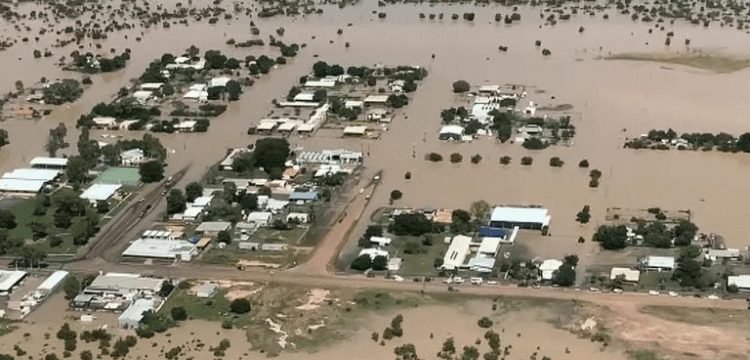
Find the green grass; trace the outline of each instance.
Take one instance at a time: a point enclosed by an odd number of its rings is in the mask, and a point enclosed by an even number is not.
[[[213,298],[200,298],[194,295],[189,294],[186,289],[176,289],[175,291],[160,310],[159,313],[169,317],[171,309],[177,307],[184,307],[189,319],[197,319],[213,321],[222,321],[228,317],[224,315],[230,312],[230,303],[225,297],[225,291],[219,291]]]
[[[68,230],[55,227],[53,217],[54,211],[53,207],[48,208],[46,214],[42,216],[34,216],[33,213],[35,206],[35,199],[26,199],[16,201],[14,198],[12,205],[6,207],[15,214],[16,218],[17,226],[9,231],[9,237],[15,239],[32,239],[32,232],[29,224],[35,221],[40,222],[47,225],[48,236],[62,234],[66,235],[59,235],[63,240],[62,244],[52,248],[46,240],[38,240],[34,242],[34,246],[38,247],[47,252],[55,254],[60,253],[75,253],[79,247],[74,245],[71,237],[67,234]],[[76,217],[71,220],[73,224],[80,219]],[[62,191],[73,191],[71,190],[63,189]]]
[[[15,321],[10,320],[6,319],[0,319],[0,336],[2,336],[8,334],[17,329],[17,326],[15,325]]]
[[[306,230],[306,228],[300,227],[295,227],[294,229],[281,231],[270,228],[260,228],[249,238],[251,242],[255,241],[263,243],[286,243],[291,245],[295,245],[300,237]]]
[[[669,272],[650,272],[646,273],[641,273],[640,280],[638,286],[639,290],[647,291],[651,290],[672,291],[677,291],[681,290],[679,283],[671,279],[673,273]],[[664,289],[660,288],[664,285]]]
[[[418,254],[407,254],[403,251],[407,242],[416,242],[422,245],[422,237],[404,236],[398,236],[394,238],[390,249],[397,253],[391,256],[403,258],[402,265],[399,274],[407,276],[434,276],[438,273],[434,266],[434,262],[436,258],[443,258],[449,246],[448,244],[444,244],[443,238],[449,234],[440,233],[442,234],[431,234],[433,241],[431,246],[422,246],[422,252]]]
[[[102,184],[121,184],[125,186],[130,186],[134,187],[140,185],[140,176],[138,168],[110,168],[102,173],[95,179],[93,183]]]

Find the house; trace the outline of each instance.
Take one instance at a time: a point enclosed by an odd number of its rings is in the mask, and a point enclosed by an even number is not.
[[[294,97],[294,101],[297,102],[313,102],[314,100],[314,93],[299,93]]]
[[[392,240],[391,238],[383,237],[372,236],[369,241],[372,243],[376,244],[380,247],[382,247],[387,246],[391,244]]]
[[[487,257],[496,257],[500,248],[501,243],[500,238],[496,237],[484,237],[481,242],[479,247],[477,251],[477,254],[483,255]]]
[[[53,273],[41,284],[37,288],[37,292],[45,296],[51,294],[58,286],[62,284],[64,279],[70,274],[66,271],[58,270]]]
[[[164,83],[143,83],[138,87],[142,90],[150,92],[148,93],[155,91],[160,91],[164,87]]]
[[[215,77],[217,78],[213,78],[208,82],[207,86],[209,89],[215,87],[226,87],[227,83],[232,79],[228,77]]]
[[[552,280],[555,271],[557,271],[563,264],[562,260],[552,259],[548,259],[543,261],[541,265],[539,266],[539,270],[542,280]]]
[[[309,221],[309,214],[305,213],[290,212],[287,216],[286,218],[286,222],[295,221],[301,224],[304,223],[308,223]]]
[[[216,221],[214,222],[204,222],[199,225],[194,231],[202,233],[210,236],[216,236],[219,232],[224,231],[229,231],[231,228],[231,222],[226,222]]]
[[[433,215],[431,220],[435,223],[446,225],[450,225],[452,222],[452,210],[441,209],[436,211]]]
[[[62,173],[62,170],[42,169],[15,169],[14,171],[4,174],[0,180],[0,192],[25,193],[37,193],[45,187],[55,182]]]
[[[138,103],[142,105],[145,105],[149,99],[150,99],[154,96],[152,92],[153,91],[142,90],[140,90],[133,93],[133,98],[135,98]]]
[[[649,256],[641,261],[642,270],[647,271],[659,271],[657,272],[666,271],[670,271],[674,270],[675,266],[675,261],[674,257],[664,256]]]
[[[750,275],[740,275],[738,276],[728,276],[727,281],[727,286],[735,286],[741,291],[745,292],[750,291]]]
[[[527,134],[528,135],[533,136],[537,136],[542,134],[543,129],[539,125],[533,124],[527,124],[518,129],[518,132]]]
[[[461,139],[465,132],[465,130],[462,126],[456,125],[446,125],[441,128],[439,135],[439,140],[461,140]]]
[[[742,256],[739,249],[707,249],[704,255],[704,259],[707,259],[714,263],[720,263],[725,260],[740,260]]]
[[[492,257],[480,254],[478,254],[469,260],[468,264],[469,270],[482,273],[491,273],[495,265],[496,259]]]
[[[15,117],[18,118],[23,118],[28,119],[32,118],[35,112],[32,108],[20,108],[15,111]]]
[[[92,120],[94,124],[95,127],[99,129],[107,129],[111,128],[115,125],[116,121],[117,120],[113,117],[94,117]]]
[[[464,267],[464,262],[470,251],[471,238],[467,236],[458,235],[453,238],[449,247],[445,254],[443,264],[441,265],[441,269],[446,270],[452,270]]]
[[[383,256],[384,257],[389,258],[389,254],[387,251],[379,249],[380,248],[366,248],[368,249],[364,249],[359,252],[358,256],[368,255],[371,259],[372,260],[379,256]]]
[[[621,277],[623,281],[631,283],[638,283],[640,276],[640,271],[632,269],[626,268],[616,267],[612,267],[610,275],[610,280],[615,280],[619,277]]]
[[[144,162],[145,158],[145,154],[143,150],[139,148],[134,148],[129,150],[124,151],[120,154],[121,164],[124,166],[136,166]]]
[[[493,238],[498,239],[499,243],[506,244],[513,244],[517,235],[519,230],[518,226],[514,227],[512,232],[509,234],[507,230],[499,228],[495,228],[488,226],[484,226],[479,229],[477,235],[481,238]]]
[[[208,92],[204,90],[189,90],[183,95],[183,99],[195,101],[207,101],[208,99]]]
[[[202,196],[194,199],[192,203],[189,204],[189,207],[195,208],[199,208],[204,209],[208,208],[213,200],[214,196],[210,195],[211,196]]]
[[[548,226],[551,219],[547,209],[541,208],[521,207],[499,206],[493,209],[490,220],[490,226],[496,228],[512,228],[517,226],[522,229],[541,229]]]
[[[176,220],[181,220],[185,222],[197,222],[201,220],[204,208],[200,207],[189,207],[181,214],[175,214],[172,218]]]
[[[389,95],[369,95],[364,99],[364,103],[365,105],[374,104],[386,104],[389,97]]]
[[[289,200],[293,202],[297,202],[298,204],[303,203],[307,203],[315,201],[318,199],[318,193],[313,191],[309,191],[311,192],[292,192],[289,197]]]
[[[344,136],[364,136],[367,129],[367,126],[348,126],[344,128],[343,132]]]
[[[106,201],[110,199],[122,186],[118,184],[93,184],[87,189],[78,197],[89,201],[90,203],[95,204],[99,201]]]
[[[500,90],[501,86],[499,85],[483,85],[478,88],[478,93],[483,94],[496,95]]]
[[[260,249],[261,244],[258,242],[239,242],[237,247],[241,250],[248,250],[255,251]]]
[[[250,212],[246,219],[247,222],[256,224],[256,226],[265,227],[269,226],[271,222],[272,216],[272,212],[259,212]]]
[[[344,149],[335,149],[337,150],[303,151],[297,152],[295,160],[298,164],[327,164],[331,165],[340,164],[357,164],[362,162],[363,158],[362,152],[357,152]]]
[[[215,296],[218,292],[219,289],[217,285],[213,283],[208,282],[201,286],[197,292],[197,296],[201,298],[209,298]]]
[[[197,121],[191,120],[184,120],[179,123],[175,126],[175,130],[183,132],[193,132],[197,123]]]
[[[334,87],[336,84],[337,79],[334,77],[326,77],[316,80],[308,80],[306,81],[304,86],[306,87],[319,88],[327,88]]]
[[[154,310],[155,301],[152,299],[138,299],[133,303],[118,317],[118,327],[125,329],[136,329],[140,327],[140,322],[143,317],[143,313]]]
[[[385,109],[379,108],[375,108],[377,109],[371,109],[368,113],[366,117],[367,121],[380,121],[384,119],[385,119],[389,112]]]
[[[282,179],[285,180],[291,180],[295,178],[296,178],[299,173],[299,168],[290,167],[285,169],[285,170],[282,174]]]
[[[30,161],[30,165],[32,169],[37,169],[60,170],[64,170],[67,166],[68,158],[63,158],[41,157],[35,157]]]
[[[197,246],[185,240],[172,240],[150,239],[137,239],[122,253],[123,257],[140,258],[145,258],[190,261],[197,252]]]
[[[364,104],[363,101],[348,100],[344,102],[344,107],[348,109],[360,109],[362,108]]]
[[[287,244],[281,243],[265,243],[260,245],[260,250],[265,251],[283,251],[287,250],[288,246]]]
[[[219,165],[220,170],[226,170],[231,171],[234,169],[232,168],[235,158],[250,152],[247,148],[236,148],[231,150],[227,156]]]

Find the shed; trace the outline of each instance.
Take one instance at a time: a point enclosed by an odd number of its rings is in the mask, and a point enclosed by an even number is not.
[[[367,130],[367,126],[348,126],[344,128],[343,133],[344,135],[359,136],[363,136]]]
[[[675,261],[674,257],[664,256],[648,256],[645,260],[645,271],[670,271],[674,270],[675,266]]]
[[[730,286],[735,285],[740,291],[750,291],[750,275],[740,275],[738,276],[729,276],[727,279],[727,285]]]
[[[0,270],[0,292],[8,292],[15,286],[25,278],[27,274],[25,271],[16,271],[18,270],[10,271],[6,271]]]
[[[384,104],[387,102],[389,95],[368,95],[364,100],[364,104]]]
[[[259,242],[239,242],[237,247],[241,250],[248,250],[255,251],[260,249],[261,245]]]
[[[146,299],[137,299],[134,303],[129,306],[118,318],[118,326],[125,329],[132,328],[134,329],[140,327],[140,322],[143,317],[143,313],[154,309],[154,300]]]
[[[522,207],[500,206],[494,208],[491,214],[490,225],[495,228],[512,228],[517,226],[524,229],[541,229],[549,224],[551,217],[547,209],[531,207]]]
[[[389,254],[387,251],[379,249],[380,248],[366,248],[368,249],[364,249],[359,252],[358,256],[368,255],[371,259],[372,260],[379,256],[383,256],[384,257],[389,258]]]
[[[31,168],[38,169],[51,169],[62,170],[66,168],[68,162],[68,158],[39,157],[34,157],[30,162]]]
[[[391,238],[383,237],[372,236],[369,241],[372,243],[376,244],[381,247],[387,246],[391,244],[392,240]]]
[[[550,280],[553,278],[554,272],[558,270],[563,264],[562,260],[552,259],[548,259],[543,261],[539,268],[540,273],[543,280]]]
[[[216,222],[204,222],[199,225],[195,230],[197,232],[201,232],[210,235],[216,235],[222,231],[227,231],[231,229],[231,222],[224,222],[218,221]]]
[[[314,201],[318,199],[318,193],[313,191],[309,192],[292,192],[290,195],[289,199],[290,201],[294,201],[306,203]]]
[[[639,281],[640,271],[627,268],[614,267],[611,269],[610,280],[615,280],[618,276],[622,276],[624,281],[629,282],[636,283]]]
[[[309,222],[309,214],[305,213],[289,212],[291,213],[287,214],[286,221],[289,222],[292,220],[295,220],[300,223],[305,223]]]
[[[112,197],[122,186],[118,184],[93,184],[80,195],[80,198],[87,200],[91,203],[95,203],[98,201],[105,201]]]
[[[94,117],[92,120],[96,127],[101,128],[109,128],[116,124],[116,119],[113,117]]]
[[[288,245],[283,243],[265,243],[260,246],[260,250],[267,251],[285,251],[288,247]]]
[[[38,291],[46,296],[53,292],[62,282],[68,275],[69,273],[66,271],[59,270],[61,271],[56,271],[49,276],[44,282],[37,287],[37,291]]]
[[[212,297],[218,293],[219,288],[216,284],[208,282],[201,286],[197,292],[197,296],[201,298],[208,298]]]
[[[252,212],[248,214],[246,221],[254,223],[260,226],[269,226],[272,216],[272,212]]]
[[[129,150],[124,151],[120,154],[121,164],[124,166],[129,166],[138,165],[145,160],[145,156],[144,151],[139,148],[134,148]]]
[[[439,135],[439,140],[461,140],[461,138],[465,132],[465,130],[462,126],[456,125],[446,125],[441,128]]]

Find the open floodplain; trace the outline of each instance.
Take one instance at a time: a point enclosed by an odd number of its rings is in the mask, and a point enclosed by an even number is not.
[[[745,249],[750,244],[744,224],[750,187],[744,176],[750,168],[749,154],[712,151],[665,151],[623,149],[625,140],[655,129],[673,128],[679,133],[725,132],[737,136],[748,131],[746,102],[750,80],[750,34],[716,20],[706,26],[681,19],[645,22],[604,3],[591,15],[581,10],[568,20],[550,21],[546,6],[450,4],[397,4],[380,7],[374,0],[345,5],[319,5],[323,13],[261,18],[236,11],[214,23],[188,17],[185,24],[138,26],[109,33],[107,39],[82,38],[79,51],[111,56],[130,49],[130,58],[123,69],[105,74],[93,74],[80,99],[68,105],[40,107],[53,112],[36,119],[15,118],[18,101],[5,103],[0,128],[8,130],[10,143],[0,150],[0,171],[10,171],[43,154],[47,132],[61,122],[67,126],[70,143],[79,137],[76,121],[100,102],[107,102],[164,53],[181,54],[192,45],[203,51],[213,49],[242,60],[246,55],[279,57],[279,49],[268,45],[241,48],[226,44],[228,40],[268,39],[269,34],[286,43],[303,45],[296,56],[259,78],[202,133],[156,134],[167,149],[168,175],[191,165],[182,182],[198,181],[230,148],[245,147],[263,136],[247,134],[247,129],[268,115],[272,100],[284,96],[319,60],[346,66],[406,64],[423,66],[428,74],[405,107],[399,110],[377,139],[347,138],[325,126],[312,136],[289,135],[291,147],[362,150],[365,180],[380,172],[383,180],[365,206],[363,218],[390,204],[391,190],[400,190],[404,196],[394,204],[403,207],[464,208],[481,199],[491,204],[539,204],[549,209],[553,217],[548,236],[524,233],[523,244],[534,256],[560,258],[571,253],[580,256],[579,275],[603,257],[598,243],[578,243],[579,236],[589,240],[610,207],[688,209],[701,231],[721,234],[730,248]],[[738,310],[651,307],[615,301],[607,305],[553,301],[459,297],[437,298],[411,293],[358,294],[332,289],[311,312],[320,311],[291,335],[306,345],[284,347],[280,359],[394,358],[394,347],[413,343],[420,358],[434,359],[446,339],[454,337],[457,357],[472,345],[482,354],[490,351],[485,334],[489,328],[500,335],[500,351],[510,351],[504,358],[597,359],[656,359],[649,353],[625,354],[628,349],[649,349],[673,359],[747,359],[747,314]],[[451,85],[462,78],[472,85],[520,84],[538,107],[538,115],[570,116],[577,133],[571,143],[534,151],[484,135],[469,142],[439,141],[440,112],[459,101]],[[222,329],[220,310],[199,315],[149,339],[139,339],[126,358],[161,358],[173,348],[181,347],[179,358],[210,359],[223,338],[232,344],[223,351],[225,359],[259,358],[278,353],[279,333],[268,332],[268,322],[302,314],[309,288],[269,294],[298,299],[299,303],[275,304],[279,313],[255,314],[237,329]],[[75,44],[54,48],[55,41],[72,35],[48,33],[33,41],[47,22],[26,18],[0,22],[0,37],[17,43],[0,51],[0,92],[12,91],[18,79],[29,87],[41,79],[83,78],[83,74],[62,70],[57,61],[77,49]],[[0,353],[18,354],[15,344],[35,360],[53,352],[62,357],[63,342],[54,336],[65,321],[78,333],[107,325],[115,339],[134,332],[117,329],[116,315],[101,313],[90,324],[79,321],[83,313],[70,311],[60,292],[19,323],[2,324],[16,329],[0,338]],[[373,340],[373,332],[382,333],[398,313],[403,315],[403,336],[384,342]],[[583,158],[603,173],[598,188],[589,188],[589,170],[576,167]],[[447,156],[458,151],[467,160],[459,163],[425,161],[425,155],[432,152]],[[121,134],[125,139],[142,137],[145,131],[91,130],[92,138]],[[351,253],[369,222],[358,222],[342,254]],[[592,221],[584,226],[573,220],[583,205],[591,206]],[[37,3],[20,3],[12,9],[22,15],[45,8]],[[87,344],[80,340],[72,358],[84,349],[99,355],[98,342]],[[495,14],[519,13],[522,20],[509,23],[495,21]],[[473,21],[451,19],[450,14],[476,13]],[[264,3],[236,2],[256,13]],[[34,59],[35,49],[53,51],[53,56]],[[476,321],[485,316],[494,322],[490,328],[479,327]],[[270,308],[275,301],[271,296],[252,305]],[[561,168],[546,165],[553,156],[566,162]],[[596,2],[564,4],[565,12]],[[213,5],[196,1],[181,6],[203,8]],[[521,157],[533,157],[533,166],[521,166]],[[120,1],[102,1],[103,6],[120,7]],[[263,330],[254,334],[251,324],[264,323]],[[76,20],[61,19],[56,31]],[[75,155],[73,145],[57,155]],[[467,159],[477,153],[482,159],[475,165]],[[371,306],[381,297],[391,298],[381,306]],[[499,164],[504,155],[512,158],[508,165]],[[174,3],[163,3],[164,9],[175,10]],[[582,327],[590,326],[587,336],[580,335]],[[252,34],[250,20],[261,32]],[[431,20],[428,14],[446,14]]]

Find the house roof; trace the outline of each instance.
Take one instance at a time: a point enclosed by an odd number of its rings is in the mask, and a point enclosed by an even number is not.
[[[0,270],[0,291],[6,292],[10,290],[14,286],[25,277],[27,273],[23,271],[6,271]]]
[[[31,180],[36,180],[51,181],[58,177],[62,173],[60,170],[34,169],[22,168],[20,169],[16,169],[11,172],[6,173],[1,177],[4,179]]]
[[[11,179],[0,179],[0,191],[15,192],[39,192],[42,188],[47,181],[41,180],[33,180]]]
[[[674,257],[662,256],[648,256],[645,264],[649,267],[666,268],[673,269],[675,266],[675,261]]]
[[[737,276],[728,276],[727,281],[728,285],[734,285],[742,289],[750,289],[750,275],[741,275]]]
[[[123,256],[173,259],[177,258],[177,255],[191,255],[196,249],[196,245],[187,241],[179,240],[142,239],[137,239],[123,252]]]
[[[383,103],[387,102],[389,96],[387,95],[369,95],[364,99],[364,103]]]
[[[639,282],[640,272],[637,270],[627,268],[623,268],[615,267],[611,269],[610,280],[615,280],[619,276],[624,276],[624,280],[630,282]]]
[[[458,235],[453,238],[449,247],[444,257],[444,261],[442,267],[449,270],[454,269],[463,264],[466,257],[470,251],[469,247],[471,242],[471,238],[467,236]]]
[[[503,229],[497,228],[493,228],[488,226],[484,226],[479,229],[478,234],[479,237],[493,237],[502,238],[506,236],[507,235],[507,231]]]
[[[144,156],[144,152],[142,149],[138,148],[134,148],[129,150],[121,152],[120,157],[123,159],[128,159],[138,157],[142,157]]]
[[[378,243],[381,246],[390,244],[392,240],[391,238],[383,237],[379,237],[373,236],[370,238],[370,242]]]
[[[140,277],[138,274],[125,274],[107,273],[109,274],[97,276],[87,288],[87,289],[96,291],[101,290],[117,291],[121,290],[130,291],[136,290],[141,291],[159,291],[164,280],[162,279]]]
[[[202,222],[194,231],[203,232],[209,231],[212,232],[225,231],[231,228],[231,222]]]
[[[495,254],[498,250],[500,243],[501,238],[495,237],[484,237],[477,251],[479,253]]]
[[[489,257],[477,256],[470,259],[468,263],[469,268],[473,271],[482,272],[486,273],[491,272],[496,262],[495,258]]]
[[[371,259],[375,260],[374,259],[379,256],[383,256],[387,258],[389,257],[389,253],[387,251],[376,248],[367,248],[362,250],[361,250],[358,256],[367,255],[369,255]]]
[[[500,206],[494,208],[491,214],[491,221],[499,221],[523,223],[539,223],[543,225],[549,225],[550,217],[547,209],[541,208],[513,207]]]
[[[41,157],[34,157],[30,162],[30,166],[66,166],[68,162],[68,158]]]
[[[125,321],[129,322],[138,323],[143,317],[143,313],[150,310],[154,310],[154,300],[148,299],[138,299],[133,303],[118,317],[118,321]]]
[[[318,193],[313,191],[314,192],[292,192],[289,197],[290,201],[301,200],[314,200],[318,198]]]
[[[367,131],[367,126],[348,126],[343,129],[344,134],[363,134]]]
[[[106,200],[115,194],[118,189],[122,186],[118,184],[93,184],[80,195],[80,198],[85,199],[92,201]]]
[[[272,212],[252,212],[248,214],[247,219],[248,222],[266,221],[270,220],[272,216]]]
[[[446,125],[441,128],[440,133],[441,134],[454,134],[459,135],[463,134],[465,130],[462,126],[456,125]]]
[[[69,273],[66,271],[58,270],[51,275],[41,284],[37,288],[37,290],[46,291],[48,292],[53,290],[62,280],[66,278]]]

